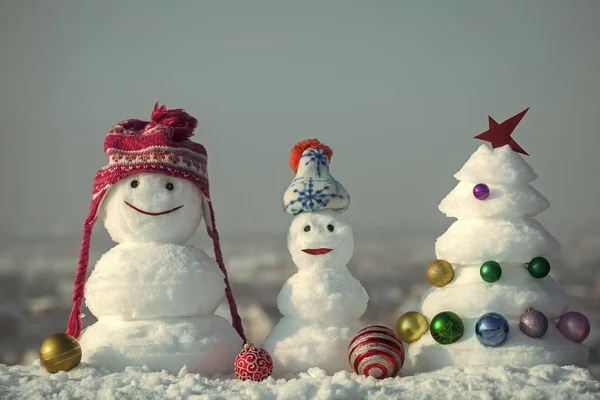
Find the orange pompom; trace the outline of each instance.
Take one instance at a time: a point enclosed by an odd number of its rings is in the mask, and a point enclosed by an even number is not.
[[[289,162],[292,169],[296,174],[299,165],[300,159],[303,153],[308,149],[314,149],[318,148],[324,151],[327,155],[330,161],[333,153],[330,147],[322,143],[318,139],[314,138],[312,139],[308,139],[297,143],[291,151],[290,156]]]

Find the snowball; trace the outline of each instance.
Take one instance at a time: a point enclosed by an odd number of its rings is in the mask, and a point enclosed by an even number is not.
[[[199,226],[203,213],[203,196],[196,186],[187,180],[159,174],[150,173],[134,175],[119,181],[109,189],[102,203],[100,213],[104,220],[104,225],[113,240],[118,243],[131,242],[162,242],[180,244],[185,244],[193,235]],[[166,213],[162,215],[147,215],[141,212]],[[173,185],[172,191],[167,189],[168,182]],[[133,180],[138,182],[137,188],[132,187]]]
[[[568,302],[566,294],[562,287],[550,276],[540,279],[532,278],[528,271],[520,264],[512,265],[502,264],[502,275],[499,281],[492,283],[487,283],[481,279],[478,266],[465,267],[461,266],[455,266],[455,277],[452,282],[441,288],[432,288],[424,297],[422,304],[422,313],[430,318],[443,311],[453,311],[462,318],[472,317],[476,318],[488,312],[496,312],[508,319],[512,318],[518,320],[521,314],[530,307],[542,312],[550,319],[557,319],[568,309]]]
[[[280,311],[283,315],[330,325],[344,325],[347,321],[358,320],[367,309],[369,298],[366,291],[359,281],[355,279],[346,268],[314,268],[312,269],[302,269],[285,283],[278,297],[277,302]]]
[[[480,264],[486,261],[491,260],[498,262],[525,263],[538,256],[546,256],[558,252],[560,248],[558,241],[535,220],[531,218],[525,218],[521,220],[507,220],[465,219],[457,220],[436,242],[436,252],[437,258],[446,260],[452,264]]]
[[[518,320],[509,321],[510,331],[507,341],[499,347],[486,347],[479,342],[475,334],[475,326],[477,318],[463,319],[465,329],[463,337],[456,342],[448,345],[439,345],[428,332],[416,342],[409,344],[405,365],[401,373],[406,374],[434,371],[449,366],[480,366],[487,367],[491,366],[532,367],[544,364],[571,365],[586,367],[589,350],[585,345],[573,342],[565,338],[552,323],[543,337],[539,339],[528,337],[519,330]],[[452,309],[453,304],[448,306]]]
[[[308,212],[302,213],[295,217],[289,229],[288,236],[288,248],[295,264],[299,269],[326,266],[345,268],[352,257],[354,248],[353,233],[352,227],[337,212],[327,209],[316,212]],[[330,253],[317,255],[307,254],[304,250],[324,249],[331,249]],[[331,232],[329,227],[334,227]]]
[[[506,185],[488,184],[490,191],[489,197],[483,201],[475,198],[473,194],[473,187],[481,182],[460,182],[442,201],[439,206],[439,210],[447,216],[455,218],[481,218],[504,217],[521,217],[528,216],[532,217],[551,207],[549,201],[529,184]]]
[[[230,374],[233,370],[234,360],[242,348],[242,340],[229,322],[220,317],[212,315],[192,318],[177,318],[125,321],[108,317],[102,318],[96,323],[84,330],[80,339],[83,355],[82,362],[103,367],[112,372],[121,371],[128,367],[141,367],[145,365],[152,371],[165,370],[172,374],[177,374],[185,364],[190,372],[211,376],[215,374]]]
[[[96,317],[112,315],[125,319],[204,315],[213,314],[224,296],[225,285],[223,281],[223,275],[215,261],[199,249],[189,246],[183,246],[160,243],[125,243],[116,246],[103,255],[97,263],[86,284],[85,291],[86,305]]]
[[[279,377],[286,374],[304,372],[313,367],[321,368],[330,374],[343,370],[351,371],[348,359],[348,347],[352,339],[362,326],[357,321],[348,326],[332,326],[317,323],[309,324],[296,318],[284,317],[267,338],[262,346],[272,355],[274,366],[274,377]]]
[[[523,158],[523,157],[511,149],[508,145],[495,149],[486,144],[482,144],[471,156],[459,172],[453,176],[460,181],[465,181],[490,184],[505,184],[526,183],[535,180],[537,176],[529,164]]]

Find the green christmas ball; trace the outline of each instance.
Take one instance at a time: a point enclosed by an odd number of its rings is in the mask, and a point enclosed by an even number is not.
[[[458,315],[449,311],[445,311],[436,315],[430,322],[430,332],[434,340],[435,340],[439,343],[444,345],[453,343],[459,340],[462,336],[464,332],[464,326],[462,321]]]
[[[539,279],[546,277],[550,271],[550,264],[546,258],[540,257],[535,257],[527,264],[527,268],[532,276]]]
[[[487,261],[483,263],[480,269],[480,275],[483,280],[489,283],[493,283],[499,280],[502,274],[502,268],[497,262],[493,261]]]

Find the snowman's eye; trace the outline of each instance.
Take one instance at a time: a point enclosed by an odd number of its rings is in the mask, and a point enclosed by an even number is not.
[[[133,188],[137,188],[139,185],[139,181],[135,180],[133,180],[132,182],[131,180],[130,186]]]
[[[174,189],[174,185],[170,182],[169,181],[166,185],[166,189],[170,191]]]
[[[304,228],[304,232],[309,232],[311,230],[311,226],[310,225],[306,225]]]
[[[327,225],[327,229],[331,232],[335,231],[334,230],[334,226],[332,224],[328,224],[330,225]]]

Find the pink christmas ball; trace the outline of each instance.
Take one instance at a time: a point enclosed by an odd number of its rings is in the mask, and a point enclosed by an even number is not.
[[[267,378],[272,374],[273,366],[273,362],[271,357],[266,350],[258,347],[250,346],[240,352],[236,358],[234,366],[235,372],[238,378],[243,381],[250,380],[259,382]]]
[[[349,361],[351,366],[356,373],[360,375],[371,376],[377,379],[381,379],[396,376],[402,367],[405,359],[404,346],[393,330],[383,326],[373,325],[365,328],[358,332],[349,345]]]
[[[578,343],[582,342],[588,337],[591,328],[588,318],[582,313],[571,311],[562,315],[559,320],[557,326],[558,330],[568,339]]]

